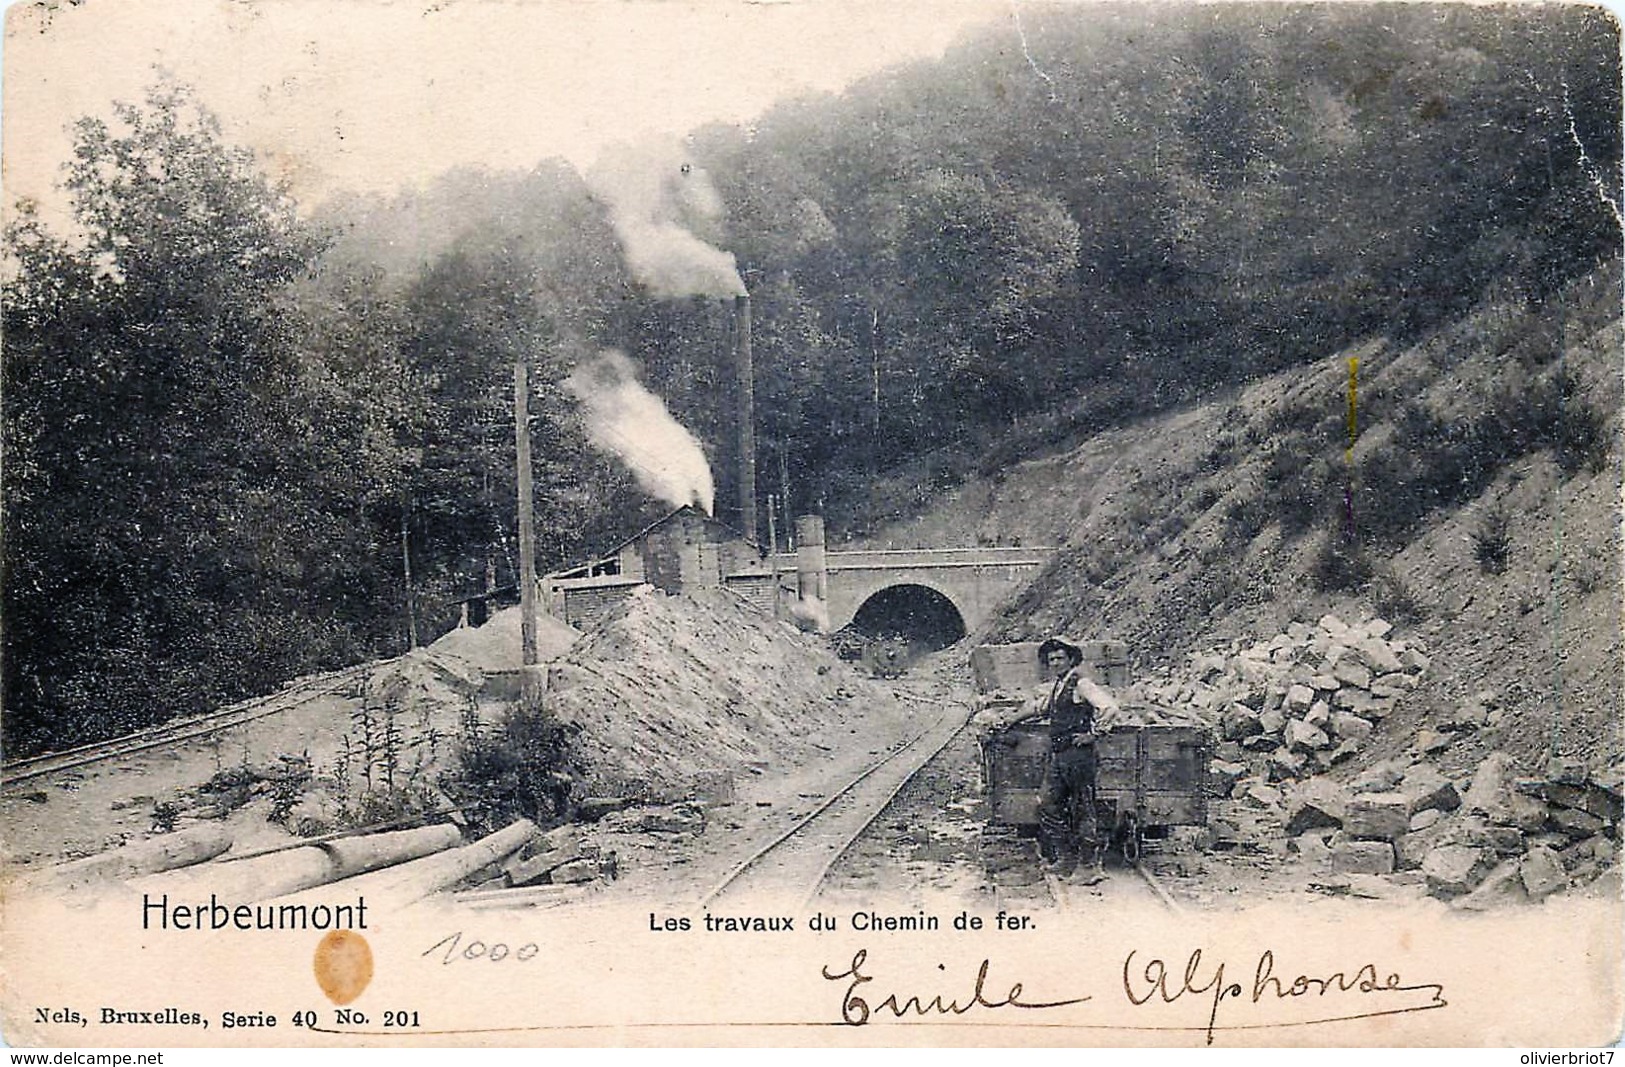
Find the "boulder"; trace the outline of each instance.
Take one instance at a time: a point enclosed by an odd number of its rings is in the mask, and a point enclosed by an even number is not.
[[[1329,635],[1339,637],[1348,634],[1349,626],[1332,613],[1327,613],[1318,620],[1317,624],[1320,629]]]
[[[1516,859],[1506,859],[1492,868],[1477,887],[1467,895],[1455,901],[1457,907],[1467,910],[1480,910],[1511,905],[1528,903],[1529,898],[1520,875],[1520,861]]]
[[[1342,683],[1331,673],[1317,673],[1310,677],[1309,682],[1316,690],[1329,693],[1339,689]]]
[[[1625,797],[1625,763],[1617,762],[1609,766],[1599,768],[1589,777],[1589,783],[1612,794],[1616,798]]]
[[[1261,731],[1266,734],[1277,735],[1283,730],[1288,720],[1286,715],[1278,708],[1271,708],[1259,713],[1259,720]]]
[[[1410,832],[1395,841],[1396,865],[1401,871],[1414,871],[1420,868],[1428,855],[1436,848],[1443,844],[1450,844],[1450,825],[1448,821],[1442,820],[1433,825]]]
[[[1509,754],[1497,751],[1487,755],[1475,771],[1466,793],[1462,798],[1464,811],[1483,815],[1495,822],[1537,831],[1544,822],[1544,806],[1516,789],[1516,764]]]
[[[1413,742],[1414,750],[1424,755],[1438,754],[1448,748],[1453,739],[1450,735],[1429,729],[1423,729],[1418,732]]]
[[[1420,674],[1426,671],[1431,666],[1431,658],[1417,648],[1412,646],[1399,656],[1403,668],[1409,671]]]
[[[1314,700],[1315,692],[1311,687],[1300,684],[1295,684],[1289,688],[1284,695],[1283,703],[1285,708],[1290,712],[1300,712],[1308,709]]]
[[[1548,808],[1538,800],[1515,792],[1508,800],[1505,811],[1492,816],[1492,820],[1501,824],[1515,827],[1523,832],[1538,832],[1547,824]]]
[[[1327,766],[1335,766],[1351,758],[1360,751],[1361,742],[1353,738],[1345,738],[1333,750],[1324,756]]]
[[[1353,792],[1386,792],[1394,790],[1402,782],[1410,764],[1406,761],[1396,759],[1374,764],[1353,780],[1350,787]]]
[[[1255,806],[1268,808],[1279,806],[1283,799],[1281,791],[1266,784],[1258,782],[1254,782],[1245,788],[1244,797]]]
[[[1354,650],[1361,662],[1373,672],[1378,674],[1398,672],[1402,670],[1402,663],[1385,641],[1375,637],[1366,637],[1355,644]]]
[[[1381,675],[1373,678],[1370,688],[1373,695],[1383,697],[1396,697],[1402,695],[1416,685],[1414,677],[1400,672]]]
[[[1621,818],[1621,801],[1619,796],[1593,783],[1574,784],[1553,780],[1544,786],[1542,794],[1547,801],[1556,806],[1578,810],[1609,823],[1618,823]]]
[[[1308,831],[1323,828],[1337,829],[1342,826],[1348,803],[1348,796],[1339,785],[1325,778],[1311,778],[1298,786],[1288,798],[1286,832],[1288,836],[1295,837]]]
[[[634,804],[631,797],[586,797],[576,805],[576,816],[583,822],[594,822],[613,812],[618,812]]]
[[[1281,742],[1279,736],[1273,733],[1262,733],[1245,739],[1241,743],[1242,747],[1249,752],[1269,752],[1280,747]]]
[[[1572,757],[1559,756],[1548,760],[1544,772],[1546,780],[1557,784],[1583,785],[1590,777],[1584,762]]]
[[[1306,832],[1289,839],[1289,850],[1298,854],[1306,861],[1313,864],[1323,863],[1329,858],[1331,851],[1326,840],[1327,833],[1323,830]]]
[[[1395,866],[1395,855],[1393,847],[1389,842],[1344,839],[1335,841],[1330,848],[1330,866],[1334,872],[1346,874],[1361,874],[1380,875],[1393,873]]]
[[[1445,844],[1430,850],[1420,867],[1426,878],[1429,891],[1436,896],[1453,897],[1465,895],[1478,886],[1494,866],[1494,853],[1487,849],[1457,844]]]
[[[1530,849],[1520,862],[1519,874],[1529,898],[1538,900],[1566,887],[1568,883],[1567,873],[1557,855],[1548,848],[1537,846]]]
[[[1221,719],[1222,736],[1228,741],[1238,741],[1262,732],[1259,713],[1254,709],[1239,702],[1231,702],[1226,708]]]
[[[1408,832],[1413,833],[1427,829],[1437,824],[1445,817],[1445,813],[1437,808],[1427,808],[1416,812],[1409,820]]]
[[[1368,638],[1385,638],[1392,630],[1392,624],[1379,617],[1367,621],[1361,628],[1362,633]]]
[[[1343,823],[1344,830],[1351,838],[1393,841],[1408,832],[1411,812],[1409,800],[1404,794],[1394,793],[1364,793],[1355,795],[1348,800]]]
[[[1489,723],[1489,711],[1480,704],[1468,703],[1459,706],[1444,715],[1438,724],[1447,730],[1461,732],[1477,730]]]
[[[1324,700],[1315,700],[1304,714],[1303,721],[1308,725],[1324,730],[1328,727],[1331,717],[1329,704]]]
[[[1555,852],[1561,851],[1573,844],[1572,840],[1562,833],[1549,831],[1525,836],[1525,847],[1527,851],[1536,848],[1546,848]]]
[[[600,863],[596,857],[575,860],[561,865],[553,869],[548,877],[551,884],[581,884],[597,880],[600,873]]]
[[[1333,733],[1342,738],[1362,741],[1369,739],[1374,729],[1373,723],[1348,711],[1338,711],[1330,715],[1329,724]]]
[[[1391,698],[1376,698],[1368,690],[1348,684],[1337,690],[1332,696],[1331,704],[1335,707],[1368,718],[1382,718],[1392,706]]]
[[[1461,807],[1461,800],[1452,781],[1432,764],[1422,763],[1413,766],[1406,771],[1398,790],[1409,800],[1411,814],[1430,809],[1453,811]]]
[[[1325,732],[1300,720],[1288,721],[1283,738],[1288,748],[1296,751],[1308,752],[1331,748],[1331,740]]]
[[[1272,782],[1291,781],[1303,777],[1307,764],[1306,757],[1299,752],[1287,749],[1280,749],[1270,755],[1268,777]]]
[[[1210,791],[1216,795],[1230,795],[1237,781],[1247,774],[1248,768],[1244,763],[1215,759],[1210,764]]]
[[[1481,817],[1475,816],[1457,820],[1452,824],[1449,836],[1453,842],[1465,844],[1469,846],[1487,849],[1499,855],[1515,855],[1524,851],[1524,836],[1516,827],[1485,822]]]
[[[1345,656],[1337,661],[1331,672],[1336,679],[1347,685],[1364,689],[1370,686],[1372,679],[1371,671],[1364,665],[1351,657]]]
[[[647,832],[666,833],[697,834],[702,833],[705,827],[705,817],[702,811],[680,808],[651,808],[642,811],[636,823],[636,828]]]
[[[1550,810],[1550,823],[1557,829],[1574,838],[1584,838],[1600,832],[1604,827],[1604,821],[1581,810],[1560,807]]]

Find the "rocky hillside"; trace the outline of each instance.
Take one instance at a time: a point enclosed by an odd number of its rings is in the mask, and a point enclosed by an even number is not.
[[[1054,564],[976,639],[1022,639],[1054,631],[1128,640],[1138,673],[1188,672],[1193,653],[1234,652],[1331,613],[1355,626],[1378,620],[1393,627],[1393,639],[1424,643],[1433,664],[1382,723],[1351,771],[1410,747],[1419,731],[1442,729],[1469,708],[1493,708],[1499,721],[1491,739],[1467,736],[1438,757],[1450,773],[1466,773],[1497,749],[1536,769],[1554,754],[1607,766],[1619,757],[1621,680],[1619,539],[1620,267],[1613,259],[1539,304],[1511,295],[1485,301],[1445,327],[1399,344],[1380,337],[1180,411],[1091,438],[1075,448],[1020,463],[962,486],[915,520],[892,526],[872,540],[882,544],[1050,544],[1059,547]],[[1356,359],[1352,450],[1350,444],[1350,368]]]

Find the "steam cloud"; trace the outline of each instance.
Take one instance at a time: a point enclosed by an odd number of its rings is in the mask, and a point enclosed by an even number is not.
[[[745,294],[734,256],[706,242],[694,232],[710,229],[723,213],[723,203],[705,171],[689,162],[675,139],[635,147],[623,143],[607,148],[587,177],[588,184],[607,205],[629,269],[659,299],[693,296],[726,297]]]
[[[663,401],[640,384],[635,364],[620,351],[606,350],[593,359],[579,365],[564,386],[581,401],[586,412],[589,437],[596,446],[624,461],[643,490],[678,507],[694,503],[710,515],[714,504],[714,483],[709,465],[697,439],[670,414]]]

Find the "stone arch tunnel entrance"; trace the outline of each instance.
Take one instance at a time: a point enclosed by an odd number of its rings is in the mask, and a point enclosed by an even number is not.
[[[923,585],[908,583],[889,586],[871,595],[855,612],[851,628],[866,639],[865,661],[879,673],[899,673],[917,657],[946,648],[963,638],[967,631],[961,612],[945,594]]]

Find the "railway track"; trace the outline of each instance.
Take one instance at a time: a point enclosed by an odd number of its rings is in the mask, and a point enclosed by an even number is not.
[[[47,775],[168,745],[207,736],[295,708],[348,687],[357,679],[378,667],[379,663],[373,662],[312,676],[276,693],[243,701],[215,712],[171,722],[108,741],[86,745],[7,763],[0,770],[0,790],[8,791],[24,783]]]
[[[805,904],[816,895],[829,872],[917,772],[963,730],[971,719],[969,710],[942,700],[914,695],[916,702],[934,704],[939,712],[926,727],[868,767],[782,833],[749,855],[699,899],[704,908],[725,900],[774,897]]]

